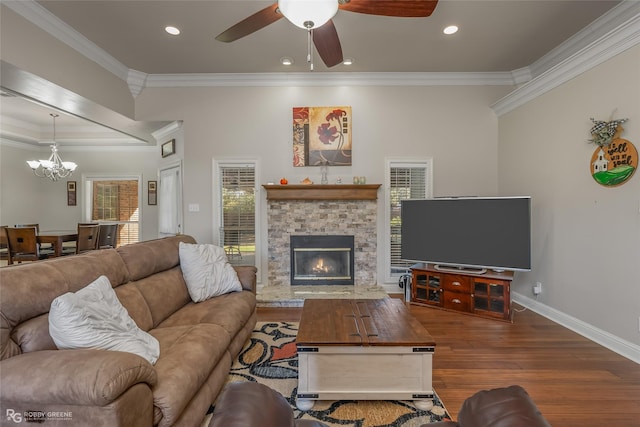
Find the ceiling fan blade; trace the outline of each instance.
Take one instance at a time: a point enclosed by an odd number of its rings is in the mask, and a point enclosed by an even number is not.
[[[426,17],[431,15],[439,0],[339,0],[339,9],[360,13],[383,16],[404,17]]]
[[[222,42],[231,42],[239,39],[261,29],[282,18],[283,16],[278,10],[278,5],[277,2],[250,16],[231,27],[218,35],[215,39]]]
[[[334,24],[332,20],[330,20],[320,27],[313,30],[313,41],[317,51],[323,61],[327,67],[332,67],[342,62],[343,62],[343,55],[340,41]]]

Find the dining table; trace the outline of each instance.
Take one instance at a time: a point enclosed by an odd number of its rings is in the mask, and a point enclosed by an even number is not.
[[[76,242],[78,237],[77,230],[48,230],[46,231],[40,231],[37,237],[37,242],[41,244],[44,243],[52,245],[54,250],[54,255],[53,256],[57,257],[62,256],[63,252],[63,242]]]

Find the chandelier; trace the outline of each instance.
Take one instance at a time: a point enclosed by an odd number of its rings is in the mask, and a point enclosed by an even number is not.
[[[320,27],[334,17],[338,10],[338,0],[278,0],[278,8],[284,17],[295,25],[301,28],[306,29],[308,33],[307,40],[307,46],[308,52],[307,57],[307,61],[310,65],[310,70],[313,71],[313,62],[312,33],[313,29]]]
[[[33,171],[36,176],[43,178],[48,178],[54,182],[61,178],[65,178],[71,175],[77,167],[77,164],[73,162],[63,162],[58,152],[58,147],[56,141],[56,136],[55,120],[58,114],[51,113],[50,115],[53,119],[53,143],[50,147],[52,152],[48,160],[30,160],[26,162]]]

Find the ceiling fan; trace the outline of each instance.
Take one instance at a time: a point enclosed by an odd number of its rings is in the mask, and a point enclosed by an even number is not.
[[[307,59],[311,63],[311,39],[321,58],[327,67],[332,67],[343,62],[343,57],[341,44],[335,27],[331,19],[337,13],[338,9],[365,14],[398,17],[427,17],[431,15],[437,4],[438,0],[278,0],[277,2],[263,9],[232,26],[217,36],[216,40],[223,42],[232,42],[255,32],[285,17],[297,26],[308,30],[309,38],[309,55]]]

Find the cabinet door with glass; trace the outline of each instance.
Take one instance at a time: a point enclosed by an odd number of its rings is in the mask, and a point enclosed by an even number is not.
[[[442,306],[442,280],[440,275],[421,270],[413,270],[412,275],[412,301],[431,305]]]
[[[510,319],[511,310],[510,303],[510,282],[501,280],[475,278],[474,281],[473,307],[474,313],[489,316],[501,318],[506,320]]]

